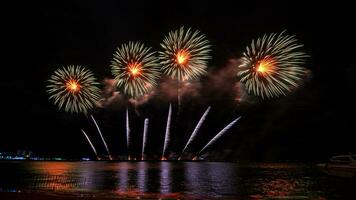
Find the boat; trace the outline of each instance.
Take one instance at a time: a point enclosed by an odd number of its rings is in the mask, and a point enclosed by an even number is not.
[[[356,180],[356,155],[348,154],[350,155],[339,155],[331,157],[328,162],[320,164],[317,165],[317,167],[327,174],[333,176],[347,178],[355,178]]]

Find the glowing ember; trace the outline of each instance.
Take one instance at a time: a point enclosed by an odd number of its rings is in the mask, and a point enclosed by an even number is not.
[[[177,63],[180,64],[186,64],[189,58],[188,52],[187,54],[185,51],[179,51],[176,56],[177,58]]]
[[[80,90],[80,85],[76,82],[78,81],[73,80],[69,80],[66,84],[67,89],[72,92],[76,92]]]
[[[258,65],[256,68],[256,70],[258,73],[262,73],[262,74],[270,72],[272,67],[273,67],[271,61],[262,60]]]
[[[128,65],[129,70],[132,76],[135,76],[133,77],[137,76],[141,74],[141,70],[140,65],[141,67],[140,63],[138,63],[134,62],[136,63],[132,63]]]
[[[266,66],[262,63],[258,66],[257,70],[258,72],[262,72],[262,73],[266,71],[267,70]]]

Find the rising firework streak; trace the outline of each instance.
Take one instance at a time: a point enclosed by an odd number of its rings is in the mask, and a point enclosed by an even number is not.
[[[172,107],[170,103],[169,109],[167,121],[166,128],[165,137],[163,150],[162,154],[162,158],[160,159],[165,160],[166,160],[165,156],[166,150],[168,146],[168,144],[170,140],[170,129],[171,119]]]
[[[198,156],[203,154],[206,149],[212,145],[223,135],[242,117],[240,116],[229,124],[223,129],[212,139],[207,143],[197,155]]]
[[[112,160],[112,156],[111,155],[108,147],[103,136],[99,127],[96,121],[93,116],[94,115],[90,115],[95,125],[102,140],[107,152],[109,156],[109,159]]]
[[[90,145],[98,160],[99,160],[99,158],[96,150],[89,138],[83,129],[81,129],[82,132],[86,138]]]
[[[145,159],[144,158],[145,149],[147,140],[147,132],[149,120],[147,117],[144,122],[144,126],[143,137],[142,149],[141,160]]]
[[[184,148],[182,152],[183,153],[185,152],[193,140],[195,139],[198,132],[201,126],[205,120],[211,108],[210,106],[209,106],[202,116],[195,128],[189,139]]]

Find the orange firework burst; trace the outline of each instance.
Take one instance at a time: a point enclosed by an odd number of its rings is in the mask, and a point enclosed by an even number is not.
[[[47,87],[48,89],[47,91],[50,95],[49,99],[54,99],[54,104],[60,108],[64,107],[65,111],[80,113],[81,112],[86,114],[88,110],[93,108],[100,97],[100,91],[97,85],[99,85],[93,75],[91,71],[80,66],[67,66],[69,67],[64,67],[55,71],[48,81],[49,83]]]
[[[176,62],[181,66],[182,66],[188,63],[189,61],[189,55],[186,51],[182,50],[178,51],[178,52],[176,56]]]
[[[265,75],[273,73],[274,65],[273,61],[270,59],[264,59],[258,62],[257,63],[256,67],[255,68],[256,72],[260,74],[261,75]]]
[[[134,79],[137,75],[138,77],[141,73],[141,64],[137,62],[133,62],[133,63],[128,64],[128,68],[129,72],[132,76]]]
[[[69,80],[66,84],[67,90],[69,90],[71,92],[78,92],[80,89],[80,84],[75,80]]]

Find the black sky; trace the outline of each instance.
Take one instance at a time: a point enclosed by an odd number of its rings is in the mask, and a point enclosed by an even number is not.
[[[73,115],[58,111],[49,101],[45,89],[46,81],[54,70],[61,66],[72,64],[84,65],[91,69],[100,80],[111,78],[109,64],[116,47],[128,41],[141,41],[157,50],[162,39],[170,30],[185,26],[201,30],[212,43],[213,57],[209,65],[212,72],[216,74],[225,67],[231,58],[238,58],[249,41],[266,33],[284,31],[296,35],[300,42],[305,44],[304,50],[311,55],[306,67],[311,70],[312,76],[302,87],[286,97],[267,101],[260,101],[242,106],[233,101],[233,95],[217,95],[214,99],[214,92],[204,91],[198,99],[187,98],[183,108],[183,113],[179,122],[179,129],[174,132],[172,150],[178,150],[187,139],[188,134],[208,105],[212,104],[213,108],[206,127],[202,131],[202,137],[195,146],[199,147],[236,116],[244,116],[240,123],[214,147],[214,158],[257,160],[310,160],[323,159],[333,154],[340,153],[356,152],[354,124],[355,96],[356,51],[355,46],[355,20],[348,5],[336,5],[327,2],[315,4],[300,1],[280,3],[262,2],[241,3],[173,2],[153,3],[149,1],[140,2],[108,1],[70,1],[70,3],[55,2],[31,3],[4,6],[2,29],[2,46],[4,54],[0,83],[1,91],[1,130],[0,151],[15,151],[19,149],[27,149],[39,154],[84,156],[92,154],[78,128],[86,128],[94,138],[95,133],[91,122],[83,116]],[[149,142],[149,148],[152,154],[159,153],[163,138],[164,125],[169,101],[152,100],[146,105],[142,106],[138,117],[131,108],[130,115],[137,116],[133,120],[133,137],[139,136],[144,116],[150,117],[153,125]],[[117,153],[124,151],[124,107],[116,109],[98,109],[94,112],[113,151]],[[139,138],[132,145],[139,147]],[[202,97],[210,100],[201,101]]]

